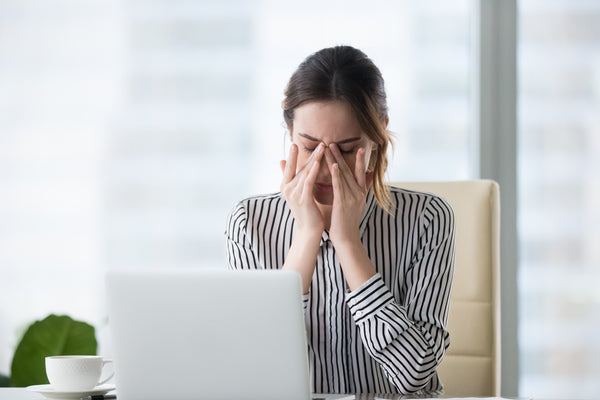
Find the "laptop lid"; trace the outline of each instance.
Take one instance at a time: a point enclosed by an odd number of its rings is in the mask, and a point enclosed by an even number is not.
[[[110,327],[113,339],[117,392],[120,400],[187,399],[310,399],[306,339],[301,293],[301,282],[298,274],[290,271],[241,271],[173,269],[158,271],[137,270],[133,271],[109,271],[106,277]]]

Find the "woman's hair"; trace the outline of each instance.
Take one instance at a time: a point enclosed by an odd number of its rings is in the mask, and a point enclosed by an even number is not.
[[[373,186],[374,194],[378,202],[385,210],[390,211],[391,205],[389,186],[384,183],[384,177],[387,166],[387,147],[391,140],[391,133],[386,129],[388,113],[384,82],[381,72],[366,54],[359,50],[350,46],[338,46],[323,49],[307,57],[292,75],[286,88],[283,103],[283,113],[286,124],[292,131],[295,108],[312,101],[345,101],[350,105],[362,129],[377,147],[372,151],[367,171],[373,171]]]

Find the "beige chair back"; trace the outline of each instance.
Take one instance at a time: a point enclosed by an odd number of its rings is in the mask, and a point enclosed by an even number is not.
[[[456,258],[448,324],[450,335],[450,346],[438,370],[440,378],[445,388],[445,395],[451,397],[500,397],[500,311],[499,288],[499,188],[495,182],[487,180],[442,182],[394,182],[393,186],[436,194],[448,201],[454,210],[456,226]]]

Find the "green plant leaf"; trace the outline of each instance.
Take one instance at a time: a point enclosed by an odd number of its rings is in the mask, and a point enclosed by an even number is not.
[[[97,344],[94,327],[84,322],[74,320],[68,316],[50,315],[43,320],[32,323],[27,330],[16,349],[12,362],[10,384],[17,387],[48,383],[45,370],[45,357],[60,355],[95,355],[97,351]]]
[[[8,376],[1,374],[0,375],[0,387],[6,387],[10,386],[10,379]]]

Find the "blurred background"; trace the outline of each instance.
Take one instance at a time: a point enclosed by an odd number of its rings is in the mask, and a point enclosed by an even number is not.
[[[473,83],[480,74],[472,58],[479,33],[473,26],[478,2],[495,0],[414,1],[164,0],[0,0],[0,373],[9,375],[11,356],[26,325],[51,313],[68,314],[96,326],[102,355],[110,354],[103,283],[104,271],[113,268],[221,268],[224,264],[224,222],[235,201],[252,194],[278,191],[280,177],[279,160],[285,157],[284,126],[280,108],[286,81],[299,63],[310,53],[334,44],[349,44],[364,50],[381,69],[387,84],[391,130],[396,133],[389,180],[458,180],[479,178],[480,151]],[[600,387],[600,180],[600,0],[517,0],[516,82],[506,82],[516,86],[516,142],[505,159],[515,161],[516,214],[515,266],[502,266],[514,272],[516,293],[502,293],[519,301],[507,323],[515,328],[517,346],[503,348],[516,377],[503,384],[503,395],[552,399],[598,397]]]

